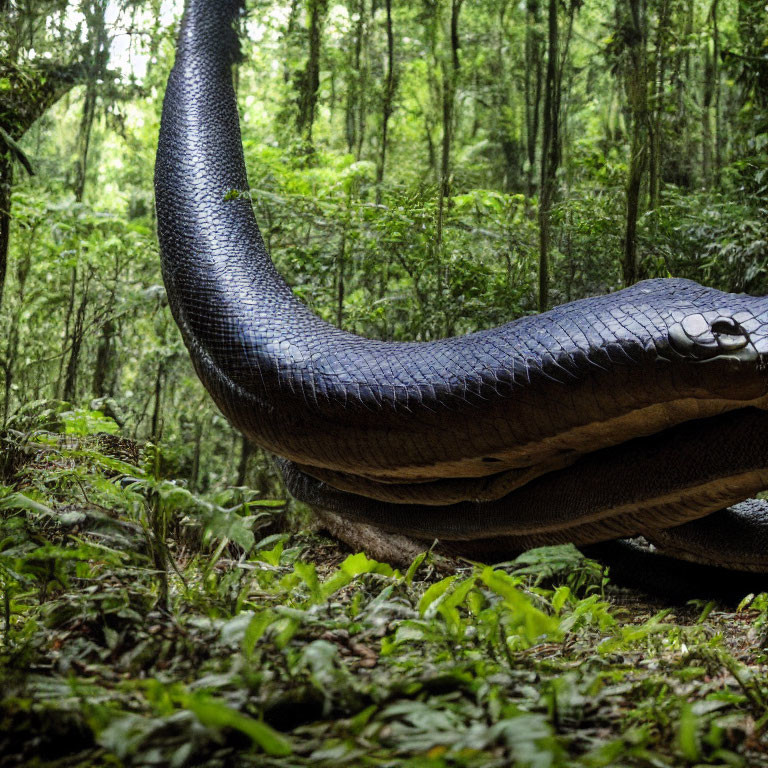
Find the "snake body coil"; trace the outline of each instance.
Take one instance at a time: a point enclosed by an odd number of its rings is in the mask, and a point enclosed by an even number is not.
[[[240,0],[188,0],[175,65],[166,91],[156,168],[156,197],[163,270],[171,307],[201,380],[230,421],[254,442],[285,458],[282,466],[291,491],[323,513],[418,539],[440,538],[480,552],[567,540],[585,544],[672,528],[742,500],[768,485],[768,373],[768,299],[722,293],[685,280],[651,280],[611,295],[585,299],[490,330],[428,343],[388,343],[361,338],[324,323],[299,302],[277,273],[265,249],[248,197],[229,193],[248,189],[231,68],[238,45],[232,26]]]

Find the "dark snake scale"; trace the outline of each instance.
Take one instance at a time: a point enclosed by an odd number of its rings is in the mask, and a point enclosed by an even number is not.
[[[742,502],[768,486],[768,299],[724,293],[682,279],[652,280],[609,295],[584,299],[489,330],[433,342],[399,343],[370,340],[340,330],[319,319],[295,298],[270,261],[253,214],[248,190],[232,71],[239,45],[233,28],[242,0],[188,0],[165,98],[156,167],[156,202],[164,278],[174,315],[201,380],[227,418],[252,441],[279,456],[289,491],[310,505],[334,532],[355,544],[388,539],[406,560],[405,543],[438,540],[449,551],[487,557],[508,554],[532,546],[570,541],[582,547],[642,534],[673,557],[741,571],[768,571],[767,510],[761,501]]]

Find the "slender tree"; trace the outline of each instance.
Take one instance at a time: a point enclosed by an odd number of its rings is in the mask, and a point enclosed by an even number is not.
[[[253,454],[253,447],[246,437],[242,435],[240,442],[240,453],[238,462],[237,473],[235,484],[238,486],[244,486],[247,481],[247,473],[249,460]]]
[[[490,117],[492,134],[501,151],[503,159],[502,188],[508,192],[518,189],[525,151],[520,134],[518,116],[519,106],[513,77],[510,73],[513,64],[509,63],[507,17],[510,7],[508,0],[499,0],[497,9],[497,23],[494,32],[494,56],[491,60],[492,87],[491,92],[493,111]],[[476,133],[481,120],[478,108],[481,102],[477,97],[474,101],[476,108],[473,133]],[[523,62],[524,72],[528,79],[529,72],[525,62]],[[481,87],[478,83],[474,89],[479,92]]]
[[[557,168],[559,163],[558,138],[557,134],[559,117],[557,109],[557,97],[556,84],[558,77],[559,51],[558,28],[558,0],[548,0],[548,27],[546,76],[544,88],[543,132],[540,171],[539,208],[539,282],[538,302],[539,311],[546,311],[549,303],[549,257],[551,233],[550,217],[555,191]]]
[[[302,138],[307,149],[311,150],[313,145],[313,129],[316,116],[318,93],[320,82],[320,61],[323,31],[328,9],[328,0],[307,0],[308,50],[306,64],[298,79],[298,108],[296,122],[297,131]]]
[[[360,127],[361,119],[359,112],[363,101],[363,95],[361,91],[361,75],[363,63],[363,51],[365,35],[366,8],[365,0],[348,0],[348,11],[353,20],[349,50],[349,61],[347,78],[345,118],[345,134],[348,152],[357,154],[359,159],[358,131]]]
[[[702,123],[702,176],[705,186],[711,186],[714,172],[713,163],[714,148],[713,143],[713,104],[717,87],[717,68],[713,48],[713,39],[708,37],[704,42],[704,57],[701,119]],[[717,7],[713,5],[710,9],[710,23],[712,19],[712,9]]]
[[[5,355],[0,363],[4,376],[3,425],[7,424],[10,410],[20,338],[20,322],[26,296],[26,287],[32,263],[31,241],[30,243],[17,263],[16,270],[17,311],[12,316],[9,332],[7,336]]]
[[[77,394],[78,373],[81,353],[85,332],[85,319],[88,305],[91,276],[89,272],[85,277],[80,301],[74,319],[71,335],[69,339],[69,354],[62,396],[65,401],[75,402]]]
[[[655,47],[652,63],[652,75],[650,84],[648,126],[649,137],[648,144],[648,207],[650,211],[656,211],[659,205],[661,181],[662,149],[662,139],[666,106],[666,80],[669,43],[671,35],[671,0],[660,0],[656,30]]]
[[[719,188],[721,181],[722,160],[721,111],[721,72],[720,68],[721,52],[719,21],[719,0],[713,0],[710,10],[710,18],[712,29],[712,76],[714,87],[714,175],[712,181],[715,186]]]
[[[381,203],[382,192],[381,187],[384,178],[389,136],[388,130],[390,118],[392,114],[396,84],[394,44],[394,35],[392,19],[392,0],[385,0],[386,16],[387,62],[387,69],[382,102],[381,134],[380,139],[380,148],[377,166],[376,180],[377,184],[376,195],[377,204]]]
[[[539,29],[539,0],[527,0],[526,11],[524,79],[526,136],[527,162],[527,190],[529,197],[533,196],[535,188],[536,150],[538,140],[541,108],[543,67],[542,44],[541,35]]]
[[[623,251],[622,269],[625,286],[631,285],[639,279],[639,269],[637,247],[637,226],[640,209],[640,196],[643,176],[647,167],[648,151],[647,139],[648,133],[648,78],[646,44],[646,24],[641,0],[620,0],[621,21],[626,49],[626,59],[624,71],[624,82],[631,123],[631,142],[628,175],[626,189],[626,220]]]
[[[450,15],[448,27],[448,37],[449,49],[448,54],[441,57],[442,82],[442,131],[440,177],[438,193],[438,202],[435,250],[438,256],[440,273],[439,282],[441,297],[449,281],[448,270],[444,259],[440,259],[440,252],[442,248],[445,212],[446,204],[451,192],[451,156],[455,126],[455,103],[461,64],[460,57],[459,21],[463,0],[450,0]]]
[[[107,0],[84,0],[82,9],[87,23],[89,48],[88,52],[86,88],[77,142],[77,158],[73,190],[77,201],[81,203],[84,197],[92,132],[96,114],[96,108],[100,85],[104,78],[107,68],[110,50],[110,40],[107,32],[106,21]]]

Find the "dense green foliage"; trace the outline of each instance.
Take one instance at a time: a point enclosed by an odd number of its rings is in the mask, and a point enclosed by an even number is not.
[[[64,416],[67,434],[38,433],[23,440],[3,440],[6,485],[0,485],[3,539],[0,543],[0,584],[4,597],[0,654],[0,766],[414,766],[517,766],[528,768],[701,765],[756,766],[766,762],[766,595],[750,598],[733,614],[714,609],[711,603],[664,610],[608,588],[602,570],[568,547],[544,548],[497,567],[452,563],[446,576],[441,561],[426,553],[403,574],[359,554],[348,555],[317,535],[278,533],[284,512],[249,489],[229,489],[204,498],[157,476],[157,453],[101,431],[110,423],[86,411]]]
[[[537,309],[543,225],[547,231],[548,305],[622,287],[627,242],[636,250],[636,276],[686,276],[729,290],[768,293],[766,221],[768,114],[765,13],[758,0],[655,0],[636,8],[633,0],[607,0],[547,8],[499,0],[371,4],[292,1],[248,3],[242,61],[237,70],[247,159],[257,217],[276,262],[298,295],[329,320],[376,338],[423,339],[495,325]],[[32,178],[15,162],[7,283],[0,308],[0,414],[9,428],[32,401],[58,399],[85,406],[97,397],[128,436],[161,440],[178,473],[198,489],[246,479],[241,446],[198,385],[165,304],[154,230],[151,177],[160,110],[181,3],[153,1],[47,0],[30,4],[5,0],[0,30],[0,125],[37,173]],[[266,489],[273,482],[265,459],[251,457],[248,480]],[[547,70],[553,9],[558,23],[553,74]],[[639,179],[635,212],[627,204],[634,177]],[[545,103],[551,73],[558,102]],[[41,98],[41,78],[60,99]],[[538,206],[546,187],[546,212]]]
[[[541,551],[496,568],[444,562],[430,554],[402,574],[305,531],[308,517],[287,500],[267,456],[243,443],[200,387],[169,312],[160,274],[153,210],[152,171],[164,83],[171,65],[181,0],[0,0],[0,594],[0,765],[358,765],[467,766],[766,765],[766,596],[749,599],[736,614],[696,605],[664,614],[610,588],[601,569],[566,548]],[[325,318],[352,331],[384,339],[429,339],[491,326],[560,302],[613,290],[643,277],[684,276],[727,290],[768,294],[768,18],[763,0],[593,0],[589,3],[492,0],[248,0],[237,83],[254,209],[276,265],[302,299]]]

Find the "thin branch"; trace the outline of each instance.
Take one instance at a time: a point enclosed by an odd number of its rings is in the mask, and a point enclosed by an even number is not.
[[[21,164],[30,176],[34,176],[35,174],[31,162],[17,142],[0,126],[0,141],[2,141],[10,152]]]

